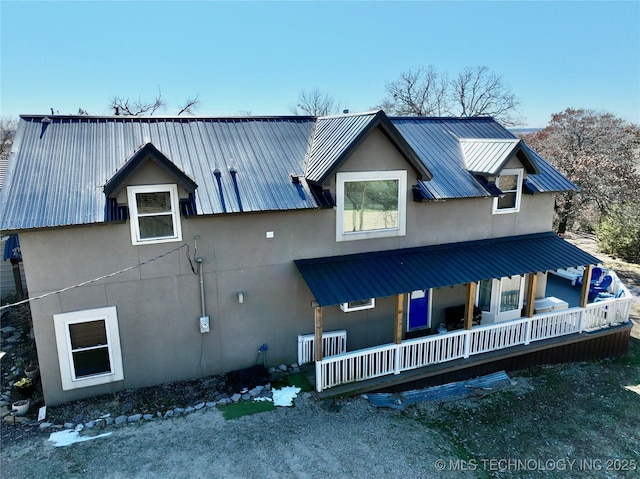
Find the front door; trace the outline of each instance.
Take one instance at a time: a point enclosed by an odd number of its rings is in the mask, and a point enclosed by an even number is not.
[[[430,326],[429,299],[430,290],[418,290],[410,293],[408,316],[408,329],[409,331],[417,329],[425,328]]]

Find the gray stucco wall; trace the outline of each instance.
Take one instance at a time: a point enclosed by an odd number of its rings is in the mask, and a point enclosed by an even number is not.
[[[297,335],[314,332],[313,297],[293,263],[293,259],[318,257],[546,231],[551,230],[553,195],[523,195],[520,214],[493,215],[491,198],[418,203],[412,202],[410,188],[416,181],[416,174],[380,132],[374,132],[342,166],[340,171],[359,171],[367,169],[407,169],[409,173],[407,199],[407,235],[400,237],[341,242],[335,240],[335,210],[291,211],[182,218],[183,243],[189,243],[189,255],[203,257],[206,311],[211,319],[211,333],[200,334],[198,320],[201,315],[199,279],[190,269],[186,246],[156,261],[148,261],[181,245],[177,243],[132,246],[128,223],[22,232],[20,236],[26,273],[32,297],[136,265],[142,265],[133,270],[31,303],[46,403],[52,405],[84,397],[131,388],[231,371],[254,365],[260,344],[268,344],[267,365],[296,362]],[[123,382],[68,391],[61,389],[52,314],[93,308],[117,306],[124,371]],[[395,298],[377,298],[375,309],[344,314],[337,306],[324,308],[324,330],[347,329],[349,350],[393,341]],[[462,287],[434,291],[434,314],[445,307],[465,300]],[[244,293],[244,303],[238,303],[238,292]],[[194,253],[194,238],[197,234],[198,251]],[[273,238],[267,238],[266,232],[273,232]]]

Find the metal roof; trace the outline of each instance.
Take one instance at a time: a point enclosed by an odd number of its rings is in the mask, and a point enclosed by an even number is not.
[[[533,273],[600,263],[599,259],[583,251],[551,232],[525,235],[376,252],[321,258],[296,260],[295,263],[319,305],[324,306],[407,293],[413,291],[463,284],[496,278]]]
[[[380,127],[412,166],[417,170],[424,179],[430,179],[432,175],[425,166],[423,162],[399,133],[393,124],[389,122],[388,117],[381,111],[375,111],[364,113],[322,117],[318,118],[312,135],[306,166],[305,176],[309,181],[318,182],[324,181],[330,173],[336,170],[349,154],[373,128]]]
[[[143,144],[151,143],[198,185],[196,199],[198,215],[241,211],[230,169],[234,167],[243,211],[281,210],[319,207],[303,178],[302,188],[292,182],[291,175],[303,176],[307,144],[315,119],[311,117],[289,117],[241,119],[104,117],[52,116],[21,116],[4,184],[0,194],[0,229],[19,229],[97,223],[105,221],[105,195],[102,189],[108,181]],[[215,168],[221,171],[220,180],[225,202],[223,210],[220,192],[214,173]]]
[[[440,200],[448,199],[492,196],[467,168],[460,143],[460,139],[477,139],[512,140],[517,138],[492,118],[486,117],[455,118],[415,117],[391,117],[391,121],[421,158],[433,175],[431,181],[421,183],[432,199]],[[523,148],[533,159],[540,173],[527,175],[536,192],[553,192],[577,190],[576,186],[530,149],[523,144]]]
[[[493,176],[497,176],[512,156],[517,154],[528,173],[539,173],[534,161],[529,158],[526,151],[521,148],[522,140],[505,138],[499,140],[491,138],[484,138],[480,139],[472,138],[460,138],[460,146],[466,169],[474,173],[478,173]]]
[[[317,118],[308,116],[286,117],[207,118],[181,117],[168,118],[59,116],[25,115],[20,118],[0,195],[0,229],[9,230],[99,223],[107,220],[105,187],[112,178],[121,178],[128,170],[126,164],[140,148],[149,143],[162,154],[161,162],[173,174],[197,185],[194,210],[200,215],[261,211],[321,208],[308,182],[321,181],[331,174],[372,129],[379,127],[405,158],[422,175],[421,188],[426,198],[441,199],[488,196],[492,195],[466,166],[459,140],[466,138],[510,141],[516,138],[491,118],[389,118],[381,111],[373,112]],[[522,147],[539,168],[540,174],[529,174],[525,186],[534,193],[562,191],[577,189],[573,184],[522,143]]]

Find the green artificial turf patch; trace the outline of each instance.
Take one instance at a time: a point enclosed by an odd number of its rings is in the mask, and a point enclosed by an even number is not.
[[[223,412],[223,417],[227,420],[235,419],[241,417],[277,409],[276,408],[272,401],[261,401],[249,400],[247,401],[240,401],[235,403],[219,406],[217,407]]]
[[[308,391],[312,391],[314,389],[312,385],[304,374],[300,372],[300,373],[291,374],[285,378],[287,383],[286,386],[295,386],[300,388],[302,392]]]

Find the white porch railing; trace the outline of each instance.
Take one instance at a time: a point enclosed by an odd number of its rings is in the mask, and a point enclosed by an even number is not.
[[[579,333],[623,323],[629,319],[630,307],[633,299],[629,294],[622,298],[614,298],[591,304],[584,308],[572,308],[501,323],[474,327],[470,330],[460,330],[449,333],[404,341],[400,344],[390,344],[339,354],[316,362],[316,390],[320,391],[343,384],[365,380],[427,366],[492,351],[575,333]]]
[[[323,356],[332,356],[346,352],[347,334],[346,330],[336,330],[334,331],[323,332],[322,337],[323,341]],[[315,334],[298,335],[298,364],[302,365],[313,361],[315,352]]]

